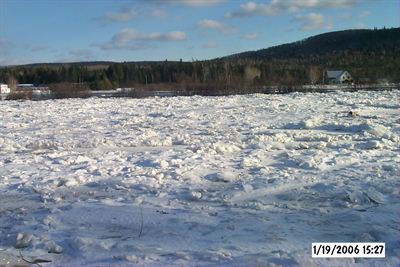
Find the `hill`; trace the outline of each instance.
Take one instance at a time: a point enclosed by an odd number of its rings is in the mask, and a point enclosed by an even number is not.
[[[399,50],[400,46],[400,28],[392,28],[390,29],[370,30],[366,29],[354,30],[349,30],[330,32],[310,37],[300,41],[276,46],[255,51],[249,51],[221,58],[233,60],[242,59],[260,59],[265,60],[288,59],[295,59],[318,55],[318,56],[336,53],[382,53]]]
[[[186,90],[203,94],[250,92],[265,86],[289,86],[324,82],[324,71],[329,70],[342,69],[350,72],[356,83],[373,83],[381,81],[400,82],[400,27],[389,29],[359,30],[348,30],[321,34],[299,41],[256,51],[250,51],[206,61],[183,62],[169,61],[129,62],[87,62],[40,64],[6,67],[0,69],[0,82],[7,82],[11,77],[22,83],[47,84],[54,83],[84,83],[94,90],[104,90],[119,87],[130,87],[143,88],[147,90],[156,89]]]
[[[85,67],[89,69],[107,69],[110,65],[114,64],[121,63],[121,62],[109,61],[82,61],[78,62],[65,62],[43,63],[35,63],[19,65],[1,66],[0,67],[1,68],[13,68],[17,67],[22,68],[56,68],[54,69],[65,67],[63,68],[68,68],[72,66],[79,67]],[[134,64],[139,65],[147,65],[158,64],[162,62],[163,61],[129,61],[127,62],[123,62],[124,63]]]
[[[249,51],[220,58],[219,60],[231,62],[256,62],[269,68],[270,72],[266,73],[272,81],[276,75],[280,73],[288,77],[284,78],[277,77],[275,82],[288,83],[321,83],[324,71],[331,69],[346,69],[353,75],[357,83],[372,83],[383,80],[393,82],[400,82],[400,28],[384,29],[367,30],[369,29],[358,30],[349,30],[326,33],[310,37],[300,41],[276,46],[255,51]],[[287,70],[282,72],[283,69]]]
[[[63,67],[67,68],[71,66],[86,67],[90,69],[104,69],[109,68],[107,67],[115,62],[105,61],[85,61],[83,62],[77,62],[47,63],[35,63],[23,65],[19,65],[18,67],[35,68],[59,68]]]

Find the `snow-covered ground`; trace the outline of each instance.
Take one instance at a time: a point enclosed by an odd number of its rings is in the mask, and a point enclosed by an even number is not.
[[[346,93],[230,96],[226,97],[189,97],[134,99],[75,99],[40,101],[0,101],[0,263],[28,265],[21,257],[28,261],[50,260],[45,266],[116,266],[171,266],[400,266],[400,188],[399,169],[400,91]],[[386,259],[311,259],[311,242],[386,242]]]

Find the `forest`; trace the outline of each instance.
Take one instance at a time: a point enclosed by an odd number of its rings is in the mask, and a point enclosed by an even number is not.
[[[21,83],[44,84],[48,85],[62,83],[83,84],[94,90],[107,90],[119,87],[131,87],[149,90],[189,90],[204,94],[212,94],[216,92],[249,92],[264,86],[289,86],[309,84],[324,84],[324,71],[341,69],[349,71],[357,84],[375,83],[380,81],[395,82],[400,82],[400,27],[389,29],[357,30],[348,30],[321,34],[293,43],[285,44],[256,51],[251,51],[210,60],[202,61],[197,60],[189,62],[182,61],[136,62],[94,62],[22,65],[18,66],[0,67],[0,82],[6,82],[12,79]]]

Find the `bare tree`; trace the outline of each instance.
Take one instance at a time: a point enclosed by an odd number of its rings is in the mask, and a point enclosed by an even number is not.
[[[62,83],[59,83],[55,84],[50,84],[49,88],[56,98],[75,98],[79,97],[82,98],[89,97],[91,96],[91,92],[90,88],[86,85],[82,84]]]
[[[12,93],[13,92],[16,90],[18,82],[17,79],[16,79],[12,76],[11,76],[7,79],[9,80],[7,82],[9,87]]]
[[[309,77],[311,84],[316,84],[318,80],[320,80],[321,73],[317,66],[311,66],[309,69]]]

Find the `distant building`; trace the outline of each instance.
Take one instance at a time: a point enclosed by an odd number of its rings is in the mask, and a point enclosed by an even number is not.
[[[0,94],[9,94],[11,91],[7,84],[0,84]]]
[[[30,88],[34,87],[34,84],[17,84],[17,88],[22,89],[26,88],[30,89]]]
[[[144,93],[145,96],[154,97],[169,97],[178,96],[179,94],[179,92],[177,91],[148,91]]]
[[[353,83],[353,79],[349,72],[341,70],[334,70],[330,71],[327,71],[327,80],[326,80],[328,84],[336,84]]]
[[[20,91],[22,90],[27,91],[48,91],[49,89],[50,88],[46,85],[42,85],[26,84],[17,84],[17,90]]]
[[[126,88],[116,88],[115,90],[119,92],[130,92],[134,90],[134,88],[128,87]]]

